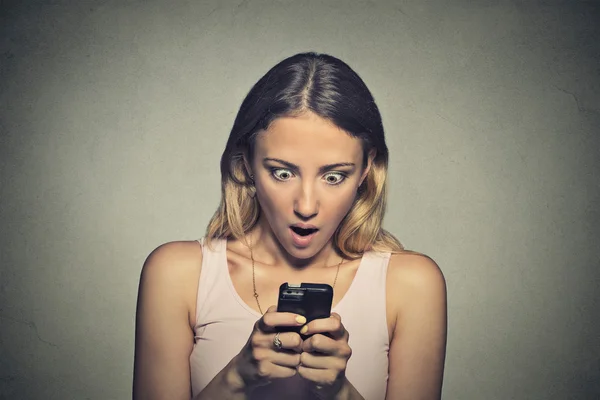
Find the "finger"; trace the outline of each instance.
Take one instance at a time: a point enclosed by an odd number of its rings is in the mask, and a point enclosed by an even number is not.
[[[321,319],[316,319],[312,321],[303,327],[300,331],[301,334],[306,335],[312,335],[318,333],[326,333],[330,336],[335,340],[343,339],[344,337],[347,341],[348,336],[349,336],[344,326],[341,321],[341,317],[336,313],[332,313],[330,317]]]
[[[298,353],[302,351],[302,339],[298,333],[294,332],[281,332],[278,337],[281,344],[281,349],[278,351],[287,351],[291,353]],[[251,340],[253,348],[262,348],[272,350],[278,350],[275,344],[275,338],[278,333],[257,333],[252,336]]]
[[[332,336],[333,339],[336,340],[344,338],[347,340],[349,335],[344,326],[342,323],[341,317],[339,314],[335,313],[331,313],[331,317],[333,325],[335,329],[334,330],[329,332]]]
[[[263,380],[266,379],[268,380],[276,378],[285,378],[290,377],[296,375],[297,371],[297,367],[290,367],[273,364],[272,362],[268,361],[265,361],[258,363],[255,373],[255,379]]]
[[[271,347],[278,351],[286,351],[292,353],[299,353],[302,351],[302,347],[303,341],[299,334],[295,332],[284,332],[278,333],[268,336],[271,338]],[[275,338],[278,338],[281,345],[280,349],[277,348]]]
[[[299,353],[277,352],[273,357],[271,361],[274,364],[279,366],[291,368],[296,369],[300,364],[300,360],[301,356]]]
[[[281,349],[291,352],[298,353],[302,352],[302,347],[303,341],[301,337],[298,333],[294,332],[281,332],[278,337],[281,343]],[[275,344],[274,334],[272,344]]]
[[[333,339],[322,334],[315,334],[302,342],[302,351],[309,353],[319,353],[329,355],[337,355],[341,344]]]
[[[300,354],[299,366],[300,365],[307,368],[318,369],[331,369],[340,371],[345,370],[347,363],[347,359],[328,355],[324,354],[304,352]]]
[[[273,327],[266,323],[267,316],[272,313],[276,313],[276,306],[270,306],[260,319],[259,319],[255,325],[256,326],[254,327],[263,332],[269,332],[274,331],[274,327]]]
[[[297,369],[298,374],[307,380],[315,383],[321,385],[328,387],[334,384],[338,375],[338,371],[325,369],[316,369],[307,367],[300,365]]]
[[[268,313],[271,312],[276,312],[277,310],[277,306],[275,305],[271,305],[267,310],[266,312]]]
[[[271,363],[282,367],[293,368],[295,369],[300,363],[300,354],[286,351],[274,351],[269,349],[263,348],[258,348],[253,351],[255,361],[260,364],[263,363]]]
[[[278,327],[298,327],[306,323],[306,317],[297,314],[285,312],[277,312],[275,306],[269,308],[262,318],[258,320],[255,326],[257,329],[263,332],[276,332]]]

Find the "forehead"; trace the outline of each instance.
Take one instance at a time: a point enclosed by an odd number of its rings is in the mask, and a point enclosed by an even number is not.
[[[256,147],[257,155],[266,157],[275,156],[292,162],[296,162],[303,158],[318,159],[325,159],[328,163],[334,158],[336,162],[349,161],[355,161],[362,158],[362,145],[360,140],[351,136],[346,132],[331,122],[312,113],[306,113],[295,117],[282,117],[273,121],[267,130],[262,132],[257,136]]]

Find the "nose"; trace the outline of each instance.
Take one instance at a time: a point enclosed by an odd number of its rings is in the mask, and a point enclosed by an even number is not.
[[[319,206],[319,202],[317,198],[317,194],[314,187],[312,183],[308,182],[302,182],[295,200],[294,203],[294,211],[297,216],[303,220],[308,220],[312,218],[317,215]]]

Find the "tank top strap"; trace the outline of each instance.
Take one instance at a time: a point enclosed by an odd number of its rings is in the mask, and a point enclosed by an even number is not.
[[[385,291],[387,279],[387,273],[389,261],[391,254],[388,252],[378,252],[368,251],[363,254],[363,258],[359,269],[355,278],[357,288],[358,286],[363,294],[367,290],[376,290],[376,293],[382,294],[382,298],[385,299]]]
[[[335,309],[342,317],[349,330],[359,332],[361,336],[368,336],[386,348],[389,344],[389,338],[386,313],[386,288],[388,264],[391,254],[387,253],[369,251],[365,252],[350,288]],[[363,324],[366,319],[370,322],[367,327]]]
[[[202,263],[198,286],[196,305],[196,324],[203,321],[211,302],[215,297],[213,292],[220,289],[223,285],[224,273],[227,273],[226,250],[226,245],[227,241],[223,239],[212,239],[209,246],[205,236],[198,240],[202,249]]]

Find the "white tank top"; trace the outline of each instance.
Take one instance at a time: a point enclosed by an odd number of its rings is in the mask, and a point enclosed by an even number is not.
[[[196,323],[194,328],[195,342],[190,358],[192,391],[195,396],[237,355],[246,343],[255,323],[262,316],[246,304],[237,293],[230,278],[227,260],[225,240],[212,240],[211,249],[201,240],[203,258],[197,298]],[[353,352],[347,364],[346,377],[366,400],[385,400],[388,375],[388,363],[389,341],[386,313],[386,277],[390,253],[367,252],[363,256],[353,281],[346,294],[332,310],[340,315],[343,323],[350,335],[349,344]],[[304,379],[297,375],[291,378],[277,380],[254,391],[250,399],[313,399],[307,390]]]

